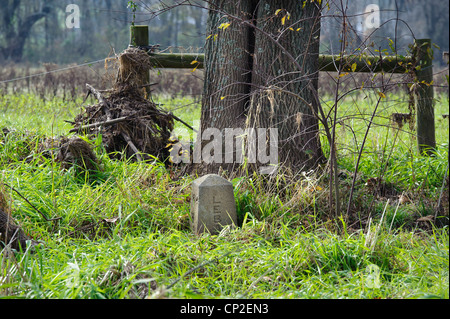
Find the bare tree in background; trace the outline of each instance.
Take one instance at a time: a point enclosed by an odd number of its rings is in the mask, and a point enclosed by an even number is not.
[[[30,33],[30,31],[34,24],[50,13],[51,9],[50,4],[53,1],[43,1],[44,6],[30,13],[28,13],[23,17],[20,16],[20,10],[21,0],[7,0],[2,2],[2,12],[0,16],[2,33],[4,34],[4,46],[0,47],[0,59],[11,60],[14,62],[20,62],[22,59],[25,43]]]

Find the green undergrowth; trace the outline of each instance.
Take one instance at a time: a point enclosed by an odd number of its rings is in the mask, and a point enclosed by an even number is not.
[[[139,234],[127,232],[121,233],[117,224],[109,239],[101,238],[96,240],[54,237],[32,254],[28,251],[7,257],[2,256],[2,296],[7,297],[38,298],[140,298],[144,297],[163,298],[171,297],[178,298],[448,298],[448,233],[444,230],[437,230],[430,234],[419,236],[413,233],[402,233],[390,234],[384,229],[377,233],[377,238],[361,233],[335,235],[324,228],[306,232],[303,228],[276,227],[264,221],[253,220],[243,224],[240,228],[223,232],[219,235],[197,237],[186,231],[171,230],[164,232],[140,229]]]
[[[448,152],[442,140],[434,157],[417,157],[411,151],[368,148],[367,156],[363,157],[355,190],[352,216],[347,216],[344,207],[340,216],[330,216],[328,178],[323,172],[304,172],[294,177],[281,173],[271,180],[252,174],[231,179],[234,187],[238,219],[237,227],[224,229],[220,234],[195,236],[190,229],[190,197],[191,183],[195,176],[177,176],[177,170],[154,161],[143,163],[112,159],[101,146],[100,139],[90,141],[101,165],[97,171],[85,171],[72,167],[63,170],[54,153],[43,151],[42,146],[47,137],[62,134],[70,129],[63,120],[71,120],[80,108],[77,104],[67,105],[56,99],[42,104],[46,112],[36,112],[32,105],[36,97],[24,96],[1,96],[0,155],[2,205],[6,205],[21,228],[41,245],[16,253],[7,248],[0,250],[0,298],[303,298],[448,298],[449,251],[448,228],[418,223],[417,219],[434,213],[446,169]],[[340,184],[344,203],[350,186],[355,157],[349,153],[339,159],[341,174]],[[373,194],[366,185],[367,178],[381,176],[397,190],[391,197]],[[185,119],[179,106],[190,104],[188,100],[166,101],[166,109],[178,110],[176,115]],[[409,201],[399,204],[400,194],[408,195]],[[17,117],[8,104],[13,102],[16,106]],[[441,122],[438,127],[441,133],[445,128]],[[194,109],[187,112],[194,119]]]

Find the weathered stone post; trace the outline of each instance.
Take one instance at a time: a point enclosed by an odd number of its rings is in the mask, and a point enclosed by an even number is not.
[[[192,227],[195,234],[199,235],[205,232],[213,234],[218,234],[225,225],[237,225],[237,219],[235,202],[232,183],[216,174],[209,174],[195,180],[192,184],[191,203],[191,211],[193,223]]]

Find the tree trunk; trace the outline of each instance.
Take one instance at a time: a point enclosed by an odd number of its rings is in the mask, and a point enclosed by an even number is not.
[[[31,15],[27,17],[23,23],[19,27],[19,31],[15,39],[11,45],[9,50],[10,56],[14,62],[20,62],[23,56],[23,52],[26,40],[28,37],[31,29],[34,24],[42,18],[47,15],[44,13],[37,13]]]
[[[307,2],[303,9],[301,2],[285,0],[242,1],[235,3],[228,1],[218,0],[210,8],[208,22],[207,43],[205,49],[205,82],[202,105],[201,125],[202,139],[200,145],[199,138],[196,145],[198,155],[200,151],[197,147],[201,145],[202,159],[207,165],[206,172],[217,172],[220,167],[227,170],[235,170],[239,163],[235,148],[233,154],[234,163],[225,163],[230,150],[225,147],[226,129],[278,129],[278,160],[294,169],[313,168],[323,157],[318,136],[318,121],[315,115],[319,104],[317,95],[320,24],[320,9],[316,3]],[[208,128],[217,128],[223,144],[213,147],[213,163],[205,161],[204,154],[210,144]],[[261,144],[252,144],[258,146],[259,150],[251,149],[251,138],[247,133],[247,154],[249,162],[255,162],[256,154],[251,155],[252,151],[258,153],[257,167],[268,164],[259,162]],[[267,155],[264,147],[261,155]],[[287,28],[292,24],[293,31]]]
[[[243,128],[246,118],[246,109],[248,108],[251,77],[252,54],[254,41],[254,31],[247,25],[238,20],[227,17],[225,12],[244,21],[252,20],[253,1],[240,1],[236,3],[225,0],[218,0],[210,9],[207,24],[207,37],[205,49],[205,74],[201,118],[201,130],[204,140],[198,141],[196,146],[200,146],[203,151],[210,142],[209,136],[205,136],[208,128],[216,128],[220,130],[222,141],[222,150],[214,149],[215,155],[219,152],[221,160],[206,164],[206,172],[217,172],[220,166],[224,169],[231,170],[235,168],[234,163],[224,163],[225,149],[225,128]],[[225,26],[230,23],[228,27],[219,29],[220,25]],[[201,160],[205,161],[204,155]]]
[[[319,139],[317,114],[319,101],[317,96],[319,67],[320,9],[317,3],[307,2],[303,9],[300,1],[278,0],[261,0],[258,7],[258,19],[257,26],[264,32],[256,32],[255,53],[252,81],[254,89],[252,93],[252,101],[248,116],[248,123],[251,127],[278,128],[278,142],[280,162],[296,170],[313,168],[324,159]],[[276,37],[280,46],[270,39],[268,35]],[[275,16],[274,14],[278,9],[283,9]]]

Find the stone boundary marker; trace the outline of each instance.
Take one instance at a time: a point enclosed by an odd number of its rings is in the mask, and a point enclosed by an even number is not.
[[[237,225],[237,219],[235,202],[232,183],[218,175],[214,174],[209,174],[193,181],[192,185],[191,200],[191,215],[193,222],[192,228],[195,234],[199,235],[205,232],[212,234],[218,234],[225,225]]]

